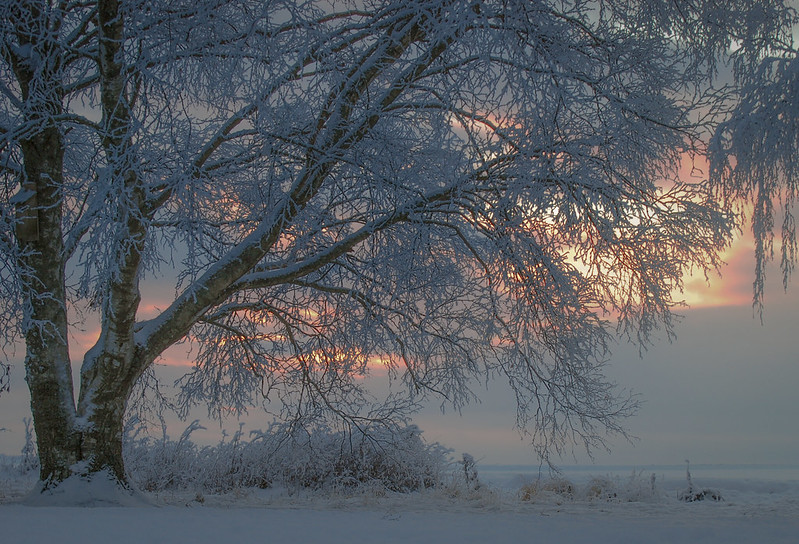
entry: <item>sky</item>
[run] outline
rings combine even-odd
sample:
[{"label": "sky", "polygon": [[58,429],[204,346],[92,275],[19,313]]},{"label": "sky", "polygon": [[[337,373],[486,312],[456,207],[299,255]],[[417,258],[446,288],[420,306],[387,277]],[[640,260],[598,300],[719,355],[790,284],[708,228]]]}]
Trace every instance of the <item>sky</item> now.
[{"label": "sky", "polygon": [[[691,306],[679,312],[684,316],[671,343],[663,336],[641,357],[637,346],[618,344],[609,362],[608,377],[638,395],[642,405],[638,414],[625,422],[630,434],[636,437],[631,444],[620,436],[607,440],[611,451],[595,451],[592,459],[580,450],[553,461],[561,465],[584,464],[640,466],[681,464],[686,459],[702,464],[799,464],[799,283],[796,278],[786,293],[782,287],[781,274],[775,264],[769,269],[763,324],[753,311],[751,303],[754,262],[750,237],[744,236],[728,252],[722,278],[712,278],[709,287],[704,277],[688,278],[684,298]],[[515,407],[512,393],[498,381],[476,388],[482,402],[465,407],[460,414],[449,410],[442,414],[438,402],[432,402],[413,418],[426,438],[452,449],[454,458],[466,452],[483,464],[536,465],[536,455],[515,429]],[[25,438],[23,418],[30,417],[29,400],[19,350],[12,372],[12,390],[0,396],[0,453],[13,456],[21,451]],[[162,369],[165,376],[176,376],[189,363],[184,352],[172,350],[166,360],[175,366]],[[90,329],[73,336],[73,362],[81,361],[81,344],[89,344],[97,335]],[[157,300],[168,300],[170,287],[155,287],[143,304],[144,311],[153,311]],[[216,443],[222,435],[218,423],[209,422],[206,431],[193,435],[198,442]],[[270,418],[254,409],[245,420],[246,429],[266,428]],[[169,422],[168,434],[177,439],[186,424],[174,418]],[[239,427],[235,419],[224,424],[228,430]],[[204,417],[203,409],[190,417]]]},{"label": "sky", "polygon": [[[729,278],[708,290],[708,304],[697,301],[692,308],[684,311],[673,342],[661,339],[640,358],[637,346],[619,345],[610,361],[608,376],[622,386],[638,393],[641,406],[638,414],[625,422],[629,432],[637,438],[631,443],[620,437],[608,440],[612,452],[596,451],[592,460],[581,450],[554,461],[561,464],[633,465],[677,465],[687,459],[700,464],[799,464],[799,324],[799,289],[796,285],[785,294],[779,281],[771,281],[763,325],[754,315],[745,290],[751,291],[751,279],[730,269]],[[512,430],[514,407],[510,394],[499,383],[486,393],[483,405],[466,408],[460,417],[454,414],[443,416],[434,410],[425,411],[416,421],[425,431],[427,438],[469,453],[486,464],[534,464],[535,460],[522,438]],[[726,299],[737,304],[725,304]]]},{"label": "sky", "polygon": [[[580,449],[554,461],[561,464],[640,465],[676,465],[689,458],[692,463],[723,464],[799,464],[799,286],[795,280],[784,292],[781,273],[775,264],[769,270],[763,324],[752,309],[753,250],[749,236],[739,239],[727,255],[722,278],[711,278],[710,287],[703,277],[687,279],[684,296],[691,306],[678,312],[683,316],[672,342],[662,337],[640,357],[637,346],[619,344],[609,361],[608,377],[639,395],[641,406],[638,414],[625,422],[629,432],[637,438],[631,443],[620,437],[609,439],[610,452],[594,451],[593,460]],[[414,420],[425,432],[425,436],[490,464],[536,464],[527,444],[513,428],[515,409],[511,393],[497,382],[483,393],[483,403],[463,409],[462,414],[442,414],[434,407],[425,410]]]}]

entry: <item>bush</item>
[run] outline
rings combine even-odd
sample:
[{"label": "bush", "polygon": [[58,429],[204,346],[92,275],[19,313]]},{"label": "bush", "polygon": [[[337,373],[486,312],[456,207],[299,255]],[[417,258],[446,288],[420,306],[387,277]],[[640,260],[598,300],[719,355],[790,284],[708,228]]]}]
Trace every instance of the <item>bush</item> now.
[{"label": "bush", "polygon": [[660,495],[656,488],[654,473],[649,477],[644,477],[643,473],[633,471],[629,478],[625,480],[614,477],[593,477],[584,485],[577,485],[566,479],[558,476],[548,479],[539,479],[522,485],[518,494],[522,501],[535,501],[541,499],[560,501],[570,501],[580,499],[591,501],[616,502],[636,502],[651,501],[657,499]]},{"label": "bush", "polygon": [[656,500],[660,495],[656,487],[656,478],[654,473],[647,477],[642,472],[633,471],[627,479],[604,477],[594,477],[588,483],[585,489],[584,496],[590,500],[599,500],[607,502],[642,502]]},{"label": "bush", "polygon": [[688,460],[686,460],[686,476],[688,487],[678,495],[678,499],[684,502],[693,502],[702,501],[708,498],[715,501],[722,501],[724,500],[721,494],[718,490],[710,489],[704,489],[698,490],[694,487],[690,470],[690,464]]},{"label": "bush", "polygon": [[575,495],[575,487],[573,483],[563,478],[556,477],[546,480],[538,480],[523,485],[519,492],[519,496],[522,501],[534,501],[540,497],[548,497],[557,496],[563,499],[572,500]]},{"label": "bush", "polygon": [[147,491],[180,490],[202,490],[208,492],[229,492],[236,489],[279,486],[291,489],[352,488],[366,484],[398,492],[408,492],[437,485],[447,464],[448,451],[439,445],[425,443],[417,426],[411,425],[399,428],[367,427],[346,432],[336,432],[321,426],[310,430],[283,424],[274,424],[266,431],[250,432],[250,440],[244,440],[241,427],[229,441],[225,438],[216,446],[198,447],[190,439],[192,433],[203,428],[195,421],[182,434],[177,443],[164,434],[160,439],[132,436],[126,441],[125,452],[126,463],[132,480],[140,488]]}]

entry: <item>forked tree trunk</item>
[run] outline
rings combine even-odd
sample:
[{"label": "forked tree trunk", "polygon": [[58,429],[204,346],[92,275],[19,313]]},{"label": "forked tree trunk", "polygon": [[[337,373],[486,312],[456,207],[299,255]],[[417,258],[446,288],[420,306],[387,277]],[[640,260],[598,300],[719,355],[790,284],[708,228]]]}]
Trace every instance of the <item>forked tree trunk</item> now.
[{"label": "forked tree trunk", "polygon": [[77,418],[79,424],[75,425],[75,418],[67,416],[56,406],[47,403],[48,392],[42,387],[31,387],[32,406],[41,468],[40,473],[41,490],[46,491],[55,488],[68,477],[77,476],[91,480],[98,473],[113,477],[122,488],[130,488],[122,454],[124,417],[127,399],[116,390],[107,390],[97,395],[97,402],[92,408],[92,413],[85,418]]},{"label": "forked tree trunk", "polygon": [[[91,481],[99,473],[103,479],[113,478],[121,489],[132,489],[124,465],[123,450],[124,418],[128,399],[138,376],[124,369],[107,365],[98,365],[98,370],[82,377],[82,391],[77,413],[71,404],[57,401],[58,396],[65,394],[67,384],[58,378],[48,380],[39,376],[34,380],[29,379],[35,428],[41,465],[40,476],[40,488],[43,492],[55,489],[67,478],[75,476]],[[37,365],[52,369],[57,367],[51,359],[50,364]],[[37,366],[29,363],[30,368]]]},{"label": "forked tree trunk", "polygon": [[[17,218],[16,235],[19,246],[24,300],[27,308],[24,325],[26,348],[25,368],[40,462],[40,487],[42,491],[54,489],[69,476],[78,475],[91,479],[93,473],[108,472],[124,487],[128,487],[122,456],[123,419],[128,397],[142,367],[134,372],[132,326],[139,298],[135,280],[139,254],[134,254],[126,264],[126,283],[115,286],[111,312],[117,319],[104,319],[104,332],[94,355],[86,355],[92,364],[83,372],[80,405],[76,407],[69,350],[63,221],[64,143],[57,118],[63,114],[63,94],[60,71],[63,53],[57,46],[60,21],[56,11],[44,10],[42,4],[31,2],[16,6],[17,37],[39,61],[34,63],[23,57],[10,58],[26,105],[26,122],[36,129],[20,143],[24,168],[19,191],[14,200]],[[104,63],[102,72],[110,84],[104,85],[106,108],[111,110],[114,92],[120,93],[121,72],[114,63],[122,39],[117,1],[102,1],[101,21],[114,35],[103,37],[112,46],[103,50],[110,60]],[[126,118],[108,121],[109,129],[119,139],[120,125]],[[119,142],[110,137],[107,147],[120,146]],[[140,246],[143,236],[137,232]]]},{"label": "forked tree trunk", "polygon": [[[27,381],[31,396],[31,405],[41,467],[40,476],[42,490],[52,489],[65,479],[76,474],[87,476],[99,471],[109,471],[124,488],[128,486],[122,458],[123,419],[127,401],[138,374],[130,371],[133,351],[131,338],[115,343],[118,353],[132,354],[122,359],[108,355],[98,357],[82,377],[81,403],[76,411],[71,363],[69,356],[60,197],[57,189],[61,182],[61,165],[63,158],[63,148],[57,128],[48,128],[23,144],[26,182],[33,195],[18,203],[18,215],[28,217],[18,238],[23,252],[21,267],[31,275],[25,282],[25,296],[29,309],[25,335],[27,349],[25,363]],[[135,307],[139,296],[135,294],[125,303]],[[113,336],[113,330],[105,333],[104,337]]]}]

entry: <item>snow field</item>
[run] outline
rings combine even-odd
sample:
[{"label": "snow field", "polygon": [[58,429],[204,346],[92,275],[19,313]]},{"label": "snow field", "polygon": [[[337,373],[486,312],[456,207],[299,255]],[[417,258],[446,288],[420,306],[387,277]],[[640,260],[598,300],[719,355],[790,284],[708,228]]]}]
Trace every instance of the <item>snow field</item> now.
[{"label": "snow field", "polygon": [[[165,542],[198,544],[227,542],[310,543],[469,543],[516,544],[528,542],[595,543],[623,543],[794,544],[799,542],[799,481],[768,481],[745,478],[702,481],[721,490],[726,500],[683,503],[676,499],[685,482],[672,479],[658,481],[655,493],[644,494],[649,479],[643,472],[620,478],[612,475],[536,480],[522,475],[481,484],[477,489],[465,486],[463,480],[453,480],[438,487],[400,494],[372,484],[353,488],[299,489],[239,489],[224,494],[182,489],[144,494],[152,506],[138,507],[29,507],[0,498],[0,523],[4,542],[14,544],[56,542],[65,544]],[[5,474],[0,480],[0,489],[14,490],[17,499],[36,479]],[[598,483],[605,485],[597,497]]]},{"label": "snow field", "polygon": [[17,544],[53,542],[81,544],[108,542],[116,544],[150,542],[193,543],[243,542],[352,544],[361,542],[390,543],[471,543],[516,544],[526,542],[597,543],[662,543],[683,542],[720,544],[749,543],[793,544],[799,541],[799,519],[779,513],[748,512],[746,508],[730,508],[720,504],[682,505],[646,505],[581,503],[541,504],[500,502],[491,504],[458,500],[447,501],[420,493],[397,500],[354,498],[327,499],[305,504],[288,501],[269,501],[258,507],[250,506],[255,498],[249,497],[241,503],[234,499],[209,506],[191,502],[184,506],[173,505],[138,508],[40,508],[9,504],[0,506],[0,522],[5,542]]},{"label": "snow field", "polygon": [[23,456],[0,458],[0,543],[51,543],[68,544],[165,542],[210,543],[431,543],[620,543],[799,544],[799,481],[797,468],[772,472],[739,467],[715,470],[701,466],[692,471],[695,489],[717,489],[725,500],[687,503],[678,499],[688,485],[685,468],[671,467],[624,471],[603,471],[599,466],[553,474],[530,467],[482,467],[466,454],[459,460],[438,444],[426,444],[417,428],[409,426],[393,441],[387,434],[376,442],[332,432],[316,432],[302,440],[276,439],[285,431],[277,428],[251,434],[248,441],[241,432],[212,447],[199,447],[190,441],[193,424],[176,440],[130,436],[125,453],[132,479],[142,491],[138,506],[108,507],[107,481],[97,480],[89,487],[66,488],[58,506],[33,506],[40,496],[30,494],[36,483],[35,458]]}]

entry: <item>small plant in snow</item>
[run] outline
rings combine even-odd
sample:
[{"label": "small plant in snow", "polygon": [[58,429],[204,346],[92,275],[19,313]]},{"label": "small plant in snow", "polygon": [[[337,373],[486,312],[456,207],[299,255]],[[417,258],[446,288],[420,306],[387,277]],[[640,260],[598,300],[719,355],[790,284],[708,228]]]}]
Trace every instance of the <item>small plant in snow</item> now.
[{"label": "small plant in snow", "polygon": [[36,442],[32,427],[32,419],[25,417],[23,421],[25,425],[25,443],[21,452],[21,457],[19,465],[19,469],[22,474],[28,474],[28,473],[39,470],[39,462],[36,445]]},{"label": "small plant in snow", "polygon": [[687,477],[688,488],[680,493],[678,499],[684,502],[693,502],[705,500],[707,498],[717,501],[724,501],[720,491],[706,488],[701,490],[695,489],[691,477],[689,460],[686,459],[686,479]]},{"label": "small plant in snow", "polygon": [[476,461],[469,453],[463,453],[461,462],[464,478],[467,488],[475,490],[479,489],[481,485],[478,478],[478,472],[476,468]]},{"label": "small plant in snow", "polygon": [[633,470],[629,477],[625,479],[605,477],[594,478],[589,482],[585,494],[589,500],[602,500],[608,502],[638,502],[651,501],[659,497],[659,492],[656,485],[656,478],[655,473],[646,478],[642,472]]}]

